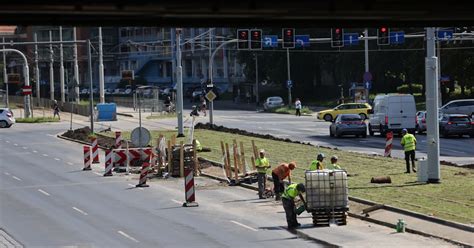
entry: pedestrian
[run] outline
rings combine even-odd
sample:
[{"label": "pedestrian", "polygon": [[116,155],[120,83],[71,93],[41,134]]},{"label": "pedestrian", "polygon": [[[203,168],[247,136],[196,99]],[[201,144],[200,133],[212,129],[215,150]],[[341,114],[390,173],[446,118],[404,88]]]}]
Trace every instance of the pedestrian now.
[{"label": "pedestrian", "polygon": [[408,133],[407,129],[403,129],[402,132],[403,136],[401,140],[401,144],[404,148],[405,157],[406,165],[406,172],[404,173],[410,173],[410,159],[412,163],[412,168],[413,172],[416,172],[415,161],[415,153],[416,145],[417,141],[414,135]]},{"label": "pedestrian", "polygon": [[202,95],[201,97],[201,113],[202,111],[205,117],[206,115],[206,101],[204,97]]},{"label": "pedestrian", "polygon": [[274,186],[275,200],[278,201],[281,199],[281,194],[284,190],[284,183],[283,181],[286,177],[291,185],[291,171],[295,169],[296,167],[296,162],[290,162],[289,164],[283,163],[279,165],[279,166],[272,170],[272,179],[273,177]]},{"label": "pedestrian", "polygon": [[333,155],[331,158],[331,164],[327,166],[327,169],[334,170],[339,169],[337,170],[343,169],[337,164],[338,158],[336,155]]},{"label": "pedestrian", "polygon": [[248,90],[246,93],[246,98],[248,105],[250,103],[251,97],[250,93]]},{"label": "pedestrian", "polygon": [[257,158],[255,162],[257,171],[258,187],[258,189],[259,199],[263,199],[265,198],[263,194],[266,188],[266,177],[267,169],[271,167],[268,160],[265,156],[265,150],[261,149],[259,152],[259,158]]},{"label": "pedestrian", "polygon": [[317,155],[317,159],[313,161],[312,162],[310,166],[309,170],[313,171],[314,170],[324,170],[323,161],[325,157],[326,156],[322,153],[320,153]]},{"label": "pedestrian", "polygon": [[171,105],[171,99],[169,95],[164,102],[165,107],[167,112],[170,113],[171,111],[170,107]]},{"label": "pedestrian", "polygon": [[302,106],[301,102],[299,98],[296,98],[295,105],[296,112],[296,116],[301,116],[301,110]]},{"label": "pedestrian", "polygon": [[293,229],[301,225],[301,224],[297,222],[297,218],[296,216],[294,199],[297,195],[298,196],[302,199],[302,197],[301,193],[305,193],[305,188],[304,184],[300,183],[299,184],[293,183],[288,186],[285,190],[282,196],[282,202],[284,210],[285,210],[288,227],[288,229]]},{"label": "pedestrian", "polygon": [[53,108],[53,118],[57,117],[55,116],[57,115],[60,121],[59,106],[57,102],[57,100],[54,100],[52,108]]}]

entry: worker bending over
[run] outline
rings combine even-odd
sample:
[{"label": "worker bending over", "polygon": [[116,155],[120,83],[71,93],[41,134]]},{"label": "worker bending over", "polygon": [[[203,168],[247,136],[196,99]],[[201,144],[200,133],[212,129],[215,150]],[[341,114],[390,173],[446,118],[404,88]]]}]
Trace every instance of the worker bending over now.
[{"label": "worker bending over", "polygon": [[279,165],[279,166],[272,170],[272,176],[274,184],[275,200],[278,201],[281,199],[281,194],[284,190],[284,184],[283,180],[287,177],[289,181],[291,184],[291,171],[295,169],[296,167],[296,162],[290,162],[289,164],[283,163]]},{"label": "worker bending over", "polygon": [[257,171],[258,187],[258,189],[259,199],[263,199],[265,198],[263,195],[264,191],[266,187],[266,177],[267,169],[271,167],[268,160],[265,156],[265,150],[261,149],[259,152],[259,158],[257,158],[255,162]]},{"label": "worker bending over", "polygon": [[282,196],[282,202],[286,215],[287,222],[288,226],[289,229],[293,229],[301,225],[297,222],[297,218],[296,216],[294,198],[299,195],[301,199],[302,198],[301,193],[305,193],[305,188],[304,184],[300,183],[299,184],[293,183],[288,186],[285,190]]}]

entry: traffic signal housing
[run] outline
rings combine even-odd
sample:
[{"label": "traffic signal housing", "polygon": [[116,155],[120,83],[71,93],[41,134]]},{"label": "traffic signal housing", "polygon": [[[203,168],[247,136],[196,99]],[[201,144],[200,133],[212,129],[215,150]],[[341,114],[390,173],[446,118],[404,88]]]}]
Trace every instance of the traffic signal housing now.
[{"label": "traffic signal housing", "polygon": [[253,50],[261,50],[262,48],[262,30],[256,29],[252,29],[254,30],[250,30],[250,39],[251,43],[250,44],[250,48]]},{"label": "traffic signal housing", "polygon": [[238,45],[238,50],[248,50],[249,48],[249,30],[247,29],[239,29],[238,31],[237,29]]},{"label": "traffic signal housing", "polygon": [[390,29],[386,27],[379,27],[377,31],[377,44],[380,45],[390,45],[390,36],[389,38]]},{"label": "traffic signal housing", "polygon": [[282,47],[285,48],[295,48],[295,29],[293,28],[285,28],[283,29],[282,30],[282,34],[283,40]]},{"label": "traffic signal housing", "polygon": [[342,47],[344,46],[344,42],[343,38],[344,36],[344,32],[343,28],[334,28],[332,29],[331,30],[331,46],[334,47]]}]

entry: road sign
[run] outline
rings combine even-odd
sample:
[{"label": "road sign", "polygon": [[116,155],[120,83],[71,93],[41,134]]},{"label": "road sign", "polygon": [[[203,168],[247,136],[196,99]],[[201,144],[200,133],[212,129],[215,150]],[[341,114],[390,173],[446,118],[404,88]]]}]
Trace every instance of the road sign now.
[{"label": "road sign", "polygon": [[205,95],[206,99],[212,102],[217,96],[216,95],[212,90],[208,90],[210,91]]},{"label": "road sign", "polygon": [[287,80],[287,88],[292,88],[293,85],[292,80]]},{"label": "road sign", "polygon": [[372,82],[371,81],[367,81],[364,83],[364,87],[369,90],[372,88]]},{"label": "road sign", "polygon": [[344,36],[344,45],[358,45],[359,43],[359,34],[357,33],[345,33]]},{"label": "road sign", "polygon": [[143,147],[147,145],[148,145],[151,136],[149,131],[146,128],[142,127],[138,127],[134,129],[133,130],[131,134],[131,140],[134,145],[138,147]]},{"label": "road sign", "polygon": [[7,83],[12,84],[16,83],[20,83],[20,74],[14,73],[10,74],[7,74]]},{"label": "road sign", "polygon": [[264,35],[263,38],[263,47],[266,48],[278,48],[278,36],[276,35]]},{"label": "road sign", "polygon": [[404,36],[404,32],[402,31],[397,31],[395,32],[390,32],[390,44],[400,44],[404,43],[405,38]]},{"label": "road sign", "polygon": [[295,44],[297,48],[310,47],[310,36],[308,35],[297,35],[296,34],[295,39],[296,44]]},{"label": "road sign", "polygon": [[437,35],[438,39],[443,40],[451,40],[453,37],[453,30],[439,30],[437,33]]},{"label": "road sign", "polygon": [[22,89],[22,95],[31,95],[32,93],[32,86],[23,86]]}]

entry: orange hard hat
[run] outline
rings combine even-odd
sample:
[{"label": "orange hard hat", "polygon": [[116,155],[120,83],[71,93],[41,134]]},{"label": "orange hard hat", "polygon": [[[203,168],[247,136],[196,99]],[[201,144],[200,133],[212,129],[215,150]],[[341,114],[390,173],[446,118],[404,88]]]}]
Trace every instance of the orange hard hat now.
[{"label": "orange hard hat", "polygon": [[289,166],[290,170],[292,170],[296,168],[296,162],[290,162],[288,166]]}]

